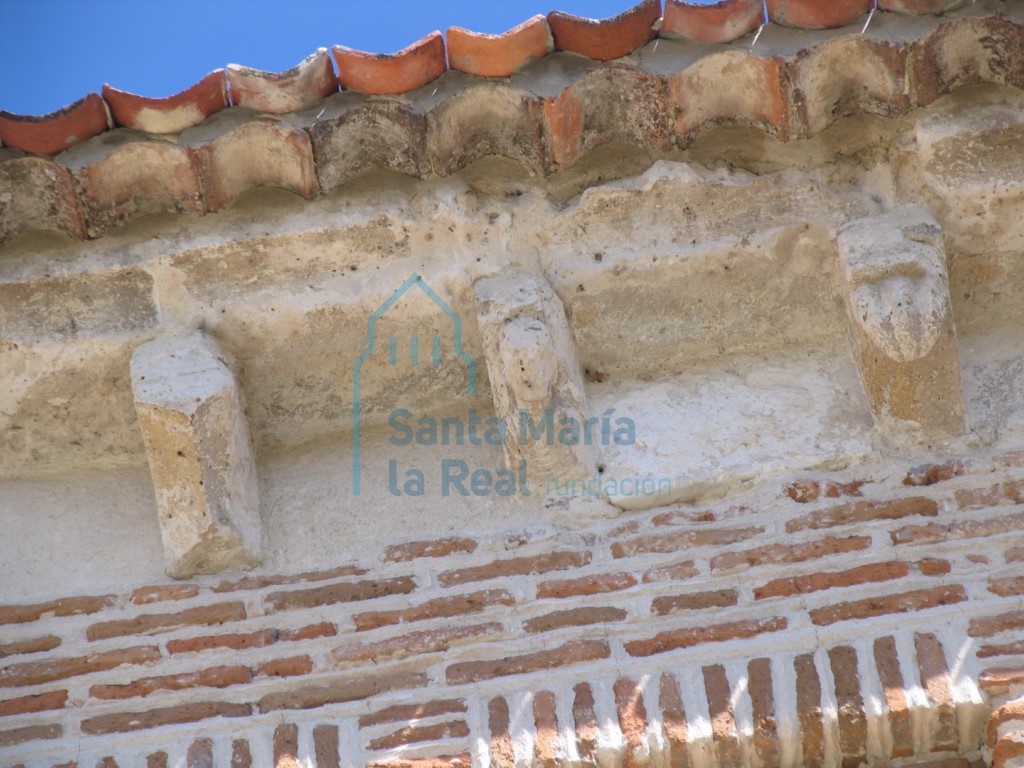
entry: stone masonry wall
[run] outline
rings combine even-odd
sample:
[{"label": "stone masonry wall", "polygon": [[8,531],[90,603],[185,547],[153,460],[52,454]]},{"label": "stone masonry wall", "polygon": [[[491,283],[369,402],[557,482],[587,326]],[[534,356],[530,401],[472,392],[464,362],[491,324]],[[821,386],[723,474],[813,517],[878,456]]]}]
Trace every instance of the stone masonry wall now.
[{"label": "stone masonry wall", "polygon": [[549,526],[487,539],[457,538],[403,543],[315,573],[218,577],[142,585],[119,594],[70,595],[47,603],[0,606],[0,765],[187,766],[537,765],[839,766],[909,764],[959,758],[941,765],[958,766],[991,758],[997,736],[1009,734],[996,756],[1013,757],[1019,711],[1010,703],[998,710],[985,746],[989,711],[1024,683],[1023,645],[1024,451],[894,469],[879,465],[844,474],[790,477],[710,505],[657,510],[574,532]]}]

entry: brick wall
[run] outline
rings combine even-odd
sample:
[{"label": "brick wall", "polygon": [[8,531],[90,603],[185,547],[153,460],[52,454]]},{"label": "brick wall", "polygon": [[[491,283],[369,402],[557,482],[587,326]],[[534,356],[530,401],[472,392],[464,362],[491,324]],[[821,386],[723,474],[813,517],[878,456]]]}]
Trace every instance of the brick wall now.
[{"label": "brick wall", "polygon": [[1020,757],[1024,638],[1024,452],[956,458],[918,467],[883,465],[843,474],[791,477],[709,505],[660,510],[570,531],[548,526],[485,539],[459,538],[401,543],[325,571],[287,575],[259,574],[145,585],[120,594],[73,595],[43,603],[0,606],[0,766],[189,766],[423,764],[522,765],[841,766],[940,763],[1015,765]]}]

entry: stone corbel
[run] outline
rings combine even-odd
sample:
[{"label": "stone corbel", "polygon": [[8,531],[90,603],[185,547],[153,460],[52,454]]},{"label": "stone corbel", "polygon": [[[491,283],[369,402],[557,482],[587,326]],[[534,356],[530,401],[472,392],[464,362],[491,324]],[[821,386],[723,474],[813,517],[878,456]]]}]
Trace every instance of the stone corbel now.
[{"label": "stone corbel", "polygon": [[248,424],[244,412],[241,393],[227,356],[207,334],[196,331],[184,333],[169,333],[136,348],[131,361],[132,387],[156,496],[166,569],[170,577],[179,578],[252,567],[259,562],[261,538],[257,477]]},{"label": "stone corbel", "polygon": [[543,277],[525,272],[511,272],[479,280],[474,288],[484,352],[496,413],[506,424],[505,454],[508,468],[516,472],[524,464],[532,494],[545,495],[549,481],[565,484],[568,479],[592,477],[596,466],[595,446],[559,439],[565,426],[584,425],[588,413],[582,375],[573,337],[561,301]]},{"label": "stone corbel", "polygon": [[889,439],[919,441],[951,437],[966,431],[965,405],[941,227],[924,207],[905,207],[887,215],[852,221],[841,230],[838,241],[847,306],[859,369],[877,428]]}]

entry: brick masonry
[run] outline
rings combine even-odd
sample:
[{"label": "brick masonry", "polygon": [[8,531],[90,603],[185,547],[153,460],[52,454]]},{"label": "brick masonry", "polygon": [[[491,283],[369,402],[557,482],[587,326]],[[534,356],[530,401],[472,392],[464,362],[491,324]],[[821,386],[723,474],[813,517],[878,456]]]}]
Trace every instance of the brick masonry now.
[{"label": "brick masonry", "polygon": [[1024,613],[1021,609],[1019,498],[1024,469],[1000,456],[961,457],[954,472],[864,468],[862,474],[783,478],[747,497],[695,508],[663,509],[552,536],[397,542],[367,560],[307,574],[268,574],[133,586],[122,594],[73,596],[35,604],[0,606],[0,766],[156,766],[505,766],[522,765],[837,766],[878,765],[1013,766],[1021,753]]}]

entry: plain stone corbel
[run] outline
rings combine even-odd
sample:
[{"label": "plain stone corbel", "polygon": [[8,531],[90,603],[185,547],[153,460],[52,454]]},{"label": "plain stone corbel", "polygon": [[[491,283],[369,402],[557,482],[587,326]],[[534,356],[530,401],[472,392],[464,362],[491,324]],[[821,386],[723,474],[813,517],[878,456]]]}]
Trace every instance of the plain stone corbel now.
[{"label": "plain stone corbel", "polygon": [[132,384],[138,420],[142,431],[155,492],[167,574],[177,578],[253,567],[259,562],[261,531],[256,470],[248,423],[244,413],[241,392],[227,356],[209,336],[196,330],[182,333],[168,333],[135,349],[131,362]]},{"label": "plain stone corbel", "polygon": [[942,229],[925,207],[909,206],[886,215],[853,221],[842,228],[838,240],[847,307],[859,369],[877,427],[885,436],[896,441],[940,439],[961,434],[966,430],[965,403],[949,289]]},{"label": "plain stone corbel", "polygon": [[574,340],[561,300],[543,277],[525,272],[513,271],[479,280],[474,287],[478,319],[496,414],[506,422],[505,452],[508,468],[515,472],[524,462],[531,492],[545,496],[550,481],[564,484],[572,478],[592,478],[596,462],[593,446],[558,439],[564,423],[583,425],[588,413],[584,385]]}]

